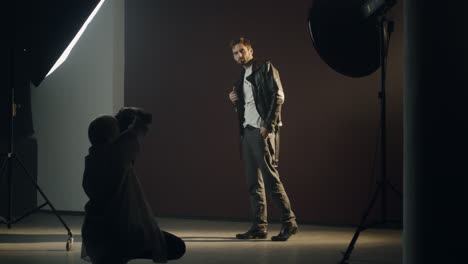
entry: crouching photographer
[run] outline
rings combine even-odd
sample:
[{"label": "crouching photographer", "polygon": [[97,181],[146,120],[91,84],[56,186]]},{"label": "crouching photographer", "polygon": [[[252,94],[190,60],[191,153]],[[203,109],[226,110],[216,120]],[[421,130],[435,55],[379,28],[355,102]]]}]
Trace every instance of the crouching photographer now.
[{"label": "crouching photographer", "polygon": [[151,259],[155,262],[164,262],[182,257],[185,252],[185,243],[176,236],[161,230],[143,193],[140,182],[135,172],[134,165],[140,148],[139,139],[147,133],[152,116],[140,108],[126,107],[120,110],[115,117],[108,115],[99,116],[89,124],[88,135],[91,145],[88,154],[85,159],[85,169],[83,177],[83,188],[89,199],[85,206],[85,217],[82,229],[82,258],[95,264],[114,263],[126,263],[133,259],[142,258]]}]

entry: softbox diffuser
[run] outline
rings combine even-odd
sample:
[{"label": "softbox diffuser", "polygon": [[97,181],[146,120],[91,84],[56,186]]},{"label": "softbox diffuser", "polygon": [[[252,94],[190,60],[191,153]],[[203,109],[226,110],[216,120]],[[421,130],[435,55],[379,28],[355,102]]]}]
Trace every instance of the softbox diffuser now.
[{"label": "softbox diffuser", "polygon": [[313,44],[319,55],[331,68],[340,73],[352,77],[361,77],[369,75],[378,69],[380,65],[379,31],[375,17],[366,18],[362,11],[363,0],[314,0],[313,5],[309,12],[308,21],[309,29]]},{"label": "softbox diffuser", "polygon": [[50,71],[60,57],[80,31],[88,20],[91,20],[90,16],[95,14],[104,1],[96,0],[44,0],[40,1],[34,0],[29,2],[31,10],[31,28],[30,51],[30,66],[31,82],[37,87]]}]

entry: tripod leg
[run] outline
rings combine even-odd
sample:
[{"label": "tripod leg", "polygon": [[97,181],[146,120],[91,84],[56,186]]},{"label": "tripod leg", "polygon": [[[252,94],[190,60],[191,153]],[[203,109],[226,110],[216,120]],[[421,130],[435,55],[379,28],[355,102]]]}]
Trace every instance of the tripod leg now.
[{"label": "tripod leg", "polygon": [[[0,175],[4,175],[5,171],[8,160],[7,156],[3,161],[2,164],[2,166],[0,168]],[[3,217],[1,215],[0,218],[0,222],[2,222],[8,225],[9,221]]]},{"label": "tripod leg", "polygon": [[400,198],[401,199],[403,199],[403,195],[402,192],[401,192],[393,185],[388,181],[387,182],[387,183],[390,187]]},{"label": "tripod leg", "polygon": [[12,186],[13,188],[12,181],[12,161],[13,163],[12,157],[9,153],[7,159],[6,164],[7,184],[8,192],[7,190],[8,195],[7,210],[8,215],[6,221],[7,219],[7,228],[11,230],[11,223],[13,216],[13,191]]},{"label": "tripod leg", "polygon": [[3,175],[3,171],[5,166],[8,159],[9,158],[5,158],[2,162],[2,164],[0,168],[0,175]]},{"label": "tripod leg", "polygon": [[41,195],[45,200],[48,205],[49,205],[53,212],[62,224],[66,229],[70,238],[67,241],[67,245],[66,247],[67,251],[71,249],[73,242],[73,235],[70,228],[67,225],[62,218],[58,213],[53,205],[42,190],[37,183],[31,176],[28,172],[27,169],[21,161],[16,155],[15,158],[17,162],[18,162],[23,170],[29,178],[33,185],[34,185]]},{"label": "tripod leg", "polygon": [[375,191],[367,209],[363,215],[359,225],[356,230],[350,243],[340,263],[341,264],[347,264],[353,250],[361,231],[362,231],[366,229],[365,224],[367,218],[372,209],[379,194],[381,190],[384,186],[382,183],[379,183],[376,190]]}]

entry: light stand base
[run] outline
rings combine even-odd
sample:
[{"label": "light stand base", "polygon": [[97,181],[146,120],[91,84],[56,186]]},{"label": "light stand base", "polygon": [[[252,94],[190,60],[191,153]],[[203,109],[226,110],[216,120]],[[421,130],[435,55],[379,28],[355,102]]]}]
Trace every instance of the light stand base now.
[{"label": "light stand base", "polygon": [[[66,243],[66,249],[67,251],[71,250],[74,242],[73,234],[71,230],[62,218],[57,212],[53,205],[50,201],[37,183],[32,177],[23,163],[18,157],[15,153],[9,153],[5,155],[5,159],[3,163],[0,171],[0,175],[7,175],[9,184],[8,197],[9,201],[8,202],[8,217],[0,217],[0,221],[7,225],[9,230],[12,226],[12,225],[18,222],[33,213],[48,205],[67,231],[69,237]],[[13,219],[12,214],[12,194],[11,190],[12,170],[15,160],[20,167],[28,177],[30,181],[35,187],[39,192],[46,202],[35,208],[27,212],[21,216],[17,218]]]},{"label": "light stand base", "polygon": [[365,225],[366,220],[372,210],[375,203],[379,195],[384,189],[388,184],[402,199],[401,193],[397,191],[393,185],[387,181],[383,183],[379,182],[370,202],[360,222],[346,251],[341,253],[343,253],[343,257],[339,264],[349,264],[349,259],[361,232],[373,226],[378,225],[384,225],[389,223],[385,218],[380,222],[368,225]]}]

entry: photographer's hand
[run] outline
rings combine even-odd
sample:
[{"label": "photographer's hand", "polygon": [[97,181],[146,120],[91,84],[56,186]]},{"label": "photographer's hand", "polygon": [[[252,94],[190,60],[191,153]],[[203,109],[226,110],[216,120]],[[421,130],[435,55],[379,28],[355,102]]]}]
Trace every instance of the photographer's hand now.
[{"label": "photographer's hand", "polygon": [[152,121],[152,114],[148,112],[147,112],[140,108],[138,108],[137,112],[136,112],[139,117],[147,124],[150,124]]},{"label": "photographer's hand", "polygon": [[129,130],[134,131],[137,135],[138,136],[143,136],[147,134],[148,128],[147,123],[142,120],[139,116],[140,115],[135,115],[132,123],[129,127]]}]

